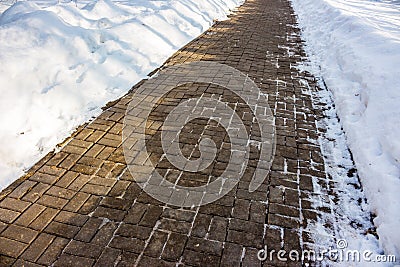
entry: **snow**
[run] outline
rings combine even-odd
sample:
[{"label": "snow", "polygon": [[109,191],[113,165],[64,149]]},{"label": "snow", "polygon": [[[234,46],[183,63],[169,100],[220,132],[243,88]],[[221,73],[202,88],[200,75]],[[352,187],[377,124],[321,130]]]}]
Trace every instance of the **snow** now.
[{"label": "snow", "polygon": [[[337,116],[332,94],[325,86],[321,78],[317,76],[316,79],[321,90],[316,91],[311,89],[313,85],[309,85],[309,80],[300,78],[301,83],[306,86],[313,101],[313,108],[323,112],[324,118],[315,122],[318,129],[324,129],[319,135],[318,142],[313,141],[320,146],[324,161],[327,178],[327,182],[321,185],[321,180],[313,176],[313,184],[314,194],[308,196],[315,210],[323,209],[330,210],[330,213],[321,213],[317,220],[307,224],[306,231],[311,234],[314,244],[307,244],[320,252],[323,249],[337,249],[339,240],[343,241],[348,245],[338,251],[344,255],[349,251],[356,251],[360,253],[360,261],[354,261],[345,257],[341,260],[333,261],[327,256],[321,262],[321,266],[349,266],[349,261],[351,266],[365,266],[371,262],[363,256],[365,252],[371,252],[370,259],[374,259],[377,255],[385,255],[374,233],[375,228],[371,221],[370,209],[363,191],[348,147],[346,143],[346,138]],[[309,62],[306,58],[296,66],[301,72],[315,68],[315,62]],[[373,266],[391,266],[391,263],[380,263],[375,262]]]},{"label": "snow", "polygon": [[397,228],[400,223],[400,140],[400,77],[398,69],[400,61],[400,10],[399,1],[341,0],[292,0],[294,9],[297,14],[303,37],[306,42],[306,51],[314,64],[313,73],[323,78],[327,87],[332,93],[341,125],[345,132],[348,145],[353,155],[360,179],[371,210],[377,216],[374,220],[379,238],[379,242],[385,253],[400,256],[400,233]]},{"label": "snow", "polygon": [[[242,0],[160,0],[154,1],[80,0],[76,1],[38,0],[23,1],[1,0],[0,5],[0,122],[0,189],[4,188],[64,139],[79,125],[100,113],[104,104],[125,94],[131,86],[157,67],[175,51],[208,28],[214,19],[225,19],[230,10],[242,3]],[[400,1],[344,0],[292,0],[307,45],[306,50],[317,66],[312,69],[315,74],[322,77],[332,95],[340,121],[346,135],[346,142],[353,154],[354,159],[369,206],[377,216],[374,221],[385,254],[400,255],[400,232],[396,230],[400,222],[400,95],[400,76],[398,70],[400,59]],[[350,167],[349,156],[344,150],[344,144],[338,148],[324,147],[330,153],[334,153],[331,160]],[[343,206],[343,214],[353,213],[359,222],[365,223],[365,218],[356,211],[358,205]],[[363,246],[378,250],[373,237],[367,234],[368,242]],[[347,240],[354,246],[363,247],[354,240]],[[341,183],[344,187],[348,187],[349,180],[344,179]],[[353,191],[353,200],[360,193]],[[341,237],[351,232],[346,230]],[[345,201],[351,202],[351,197]]]},{"label": "snow", "polygon": [[91,1],[87,0],[69,1],[44,0],[18,1],[0,1],[0,55],[0,126],[0,189],[4,188],[63,140],[78,126],[101,112],[101,107],[124,94],[137,82],[162,63],[178,49],[211,26],[215,19],[224,20],[230,11],[241,4],[242,0],[199,0],[117,1],[105,0]]}]

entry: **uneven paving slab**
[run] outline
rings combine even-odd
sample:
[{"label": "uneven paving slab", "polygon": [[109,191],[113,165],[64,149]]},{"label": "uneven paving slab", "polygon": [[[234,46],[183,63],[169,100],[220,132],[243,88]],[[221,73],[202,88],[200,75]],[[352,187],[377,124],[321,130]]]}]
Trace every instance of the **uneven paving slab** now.
[{"label": "uneven paving slab", "polygon": [[[276,132],[276,150],[270,173],[264,183],[254,192],[248,192],[249,184],[259,157],[259,151],[255,146],[251,147],[248,167],[239,183],[226,195],[217,201],[200,207],[176,208],[155,200],[140,188],[126,166],[122,143],[122,132],[124,116],[132,95],[142,84],[136,85],[129,94],[108,105],[102,114],[91,122],[78,128],[57,153],[50,153],[34,166],[27,174],[1,193],[0,210],[0,266],[247,266],[301,266],[302,262],[280,262],[276,260],[263,263],[257,259],[257,252],[267,244],[268,249],[295,249],[300,252],[313,242],[306,229],[322,213],[331,210],[315,208],[309,196],[313,194],[313,180],[320,181],[321,187],[330,184],[324,169],[324,161],[317,141],[320,130],[315,122],[322,117],[322,111],[313,108],[309,90],[300,80],[307,79],[312,90],[318,90],[311,76],[299,72],[294,66],[305,56],[292,8],[288,0],[248,0],[228,20],[216,23],[206,32],[173,55],[162,67],[197,61],[218,62],[235,68],[249,76],[268,97],[268,101],[275,118]],[[235,96],[220,86],[195,82],[180,86],[169,92],[152,112],[148,122],[146,144],[159,173],[169,181],[188,186],[198,186],[206,183],[225,169],[229,161],[231,143],[223,128],[212,120],[196,119],[186,125],[180,136],[182,153],[189,158],[200,157],[196,144],[201,136],[213,139],[219,150],[212,165],[199,173],[181,172],[165,160],[160,141],[161,124],[173,107],[190,98],[208,95],[220,95],[236,109],[248,132],[255,139],[260,136],[260,128],[255,124],[250,109]],[[132,160],[140,164],[144,159],[138,156]]]}]

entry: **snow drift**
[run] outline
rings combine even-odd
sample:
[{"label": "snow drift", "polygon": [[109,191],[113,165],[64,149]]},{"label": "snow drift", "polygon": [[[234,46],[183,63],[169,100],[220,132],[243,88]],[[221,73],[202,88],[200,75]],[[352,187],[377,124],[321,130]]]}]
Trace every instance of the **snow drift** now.
[{"label": "snow drift", "polygon": [[108,0],[67,2],[31,0],[17,2],[10,7],[10,1],[0,3],[0,11],[6,10],[0,15],[0,123],[2,127],[0,133],[0,190],[9,184],[71,133],[73,129],[94,116],[99,114],[104,104],[123,95],[137,82],[162,63],[175,51],[208,28],[215,19],[225,19],[230,10],[239,5],[242,0],[187,0],[177,1],[171,0],[149,1],[112,1]]},{"label": "snow drift", "polygon": [[374,221],[383,247],[386,254],[400,255],[400,233],[398,229],[400,222],[400,111],[400,77],[399,73],[400,55],[400,7],[394,4],[361,0],[291,0],[296,11],[306,44],[306,50],[313,61],[320,65],[320,69],[313,70],[316,74],[323,77],[328,88],[333,94],[338,114],[347,137],[347,141],[353,155],[365,193],[373,211],[377,216]]}]

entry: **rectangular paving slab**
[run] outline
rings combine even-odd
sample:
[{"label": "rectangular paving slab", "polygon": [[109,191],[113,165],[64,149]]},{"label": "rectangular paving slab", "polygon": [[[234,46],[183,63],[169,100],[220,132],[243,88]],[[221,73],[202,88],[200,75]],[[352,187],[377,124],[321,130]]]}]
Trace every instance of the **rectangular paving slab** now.
[{"label": "rectangular paving slab", "polygon": [[[136,85],[127,95],[105,107],[103,113],[93,121],[78,128],[58,153],[50,153],[34,166],[28,173],[2,192],[0,200],[0,266],[246,266],[292,266],[302,266],[301,262],[286,263],[275,260],[266,264],[257,259],[257,252],[266,245],[271,249],[304,250],[311,241],[303,230],[322,213],[331,211],[314,209],[309,199],[314,190],[312,179],[326,182],[323,158],[317,141],[319,134],[315,121],[322,117],[322,112],[313,108],[310,90],[300,80],[307,79],[312,86],[311,90],[318,90],[313,77],[294,68],[305,57],[295,16],[288,0],[248,0],[225,21],[218,21],[210,29],[178,51],[166,61],[162,68],[197,61],[210,61],[228,65],[247,75],[267,97],[273,114],[276,131],[276,148],[270,172],[264,182],[253,192],[249,192],[249,185],[258,163],[260,152],[256,145],[250,145],[249,160],[241,179],[226,195],[214,202],[200,207],[177,208],[163,203],[148,195],[134,180],[149,159],[156,165],[156,170],[167,180],[178,185],[195,187],[205,185],[223,173],[231,159],[230,150],[234,145],[221,125],[210,119],[197,119],[189,122],[180,133],[180,149],[186,158],[199,159],[198,140],[206,137],[213,140],[218,150],[216,157],[207,168],[195,172],[181,171],[166,160],[160,140],[163,121],[176,105],[194,97],[214,97],[229,104],[243,122],[246,132],[255,142],[261,138],[262,125],[256,125],[250,108],[223,86],[198,82],[184,84],[165,94],[152,111],[146,122],[146,148],[150,156],[143,152],[143,147],[131,139],[128,145],[138,152],[128,160],[137,167],[135,174],[128,170],[123,149],[122,132],[126,109],[135,91],[141,90],[143,82]],[[141,115],[146,106],[140,106],[136,117],[128,122],[134,134],[144,122]],[[233,77],[215,74],[229,85]],[[210,105],[202,110],[207,116],[215,107]],[[211,146],[206,152],[212,154]]]}]

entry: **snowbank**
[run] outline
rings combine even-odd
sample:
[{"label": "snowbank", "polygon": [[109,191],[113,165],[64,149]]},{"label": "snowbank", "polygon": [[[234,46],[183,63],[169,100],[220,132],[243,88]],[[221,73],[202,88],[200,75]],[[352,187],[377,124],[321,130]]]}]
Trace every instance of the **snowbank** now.
[{"label": "snowbank", "polygon": [[98,114],[104,104],[124,94],[137,82],[162,63],[175,51],[208,28],[214,19],[225,19],[228,12],[243,1],[241,0],[199,0],[121,1],[112,1],[108,0],[67,2],[58,4],[57,1],[45,1],[34,0],[18,2],[11,6],[11,1],[0,2],[0,11],[5,10],[0,17],[0,150],[0,189],[5,187],[18,177],[34,163],[70,134],[74,128]]},{"label": "snowbank", "polygon": [[400,7],[393,4],[360,0],[292,0],[293,6],[299,17],[299,21],[307,45],[306,50],[312,61],[316,62],[320,67],[316,74],[323,77],[329,90],[332,91],[338,114],[347,137],[348,144],[353,154],[365,193],[373,211],[377,216],[374,221],[385,253],[400,256],[400,233],[398,229],[400,222],[400,95],[400,77],[399,73],[400,55]]}]

